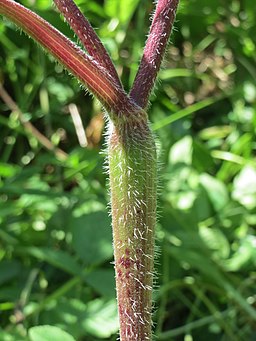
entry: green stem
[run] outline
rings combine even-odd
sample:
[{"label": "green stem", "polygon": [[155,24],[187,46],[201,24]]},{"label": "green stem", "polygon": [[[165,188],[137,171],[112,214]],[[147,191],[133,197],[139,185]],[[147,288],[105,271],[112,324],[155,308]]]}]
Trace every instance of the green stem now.
[{"label": "green stem", "polygon": [[116,122],[110,122],[109,145],[109,169],[114,249],[116,282],[120,327],[120,341],[141,341],[152,340],[151,322],[154,250],[154,233],[156,218],[156,173],[157,163],[155,142],[147,121],[147,114],[142,110],[140,113],[131,117],[127,115],[125,119],[122,118]]}]

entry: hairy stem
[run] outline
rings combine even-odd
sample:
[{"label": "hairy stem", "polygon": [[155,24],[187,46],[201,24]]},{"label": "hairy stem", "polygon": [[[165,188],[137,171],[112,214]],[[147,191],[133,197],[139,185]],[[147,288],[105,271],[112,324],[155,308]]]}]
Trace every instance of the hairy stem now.
[{"label": "hairy stem", "polygon": [[114,81],[118,84],[118,86],[122,87],[121,83],[118,76],[115,68],[105,48],[94,30],[88,21],[83,14],[76,5],[73,0],[54,0],[55,4],[59,10],[64,16],[67,21],[77,35],[81,42],[88,52],[100,65],[106,69],[112,77]]},{"label": "hairy stem", "polygon": [[33,12],[12,0],[0,0],[0,14],[4,15],[22,29],[48,51],[81,81],[95,95],[110,112],[124,113],[133,112],[136,106],[129,98],[122,88],[116,84],[106,70],[99,65],[94,59],[86,54],[82,50],[46,21]]},{"label": "hairy stem", "polygon": [[134,83],[130,93],[131,98],[141,107],[144,108],[147,106],[150,94],[151,91],[155,83],[156,78],[162,62],[167,43],[168,43],[173,24],[174,21],[179,0],[158,0],[150,30],[138,71],[136,75]]},{"label": "hairy stem", "polygon": [[95,94],[108,111],[110,119],[109,125],[108,152],[109,175],[111,195],[111,206],[117,295],[120,324],[120,335],[121,341],[152,341],[152,297],[154,254],[154,234],[156,219],[156,202],[157,164],[156,149],[153,135],[149,127],[147,115],[143,109],[147,106],[149,96],[159,70],[175,16],[179,0],[158,0],[156,10],[140,66],[129,97],[124,91],[113,65],[105,49],[92,28],[76,6],[73,0],[53,0],[56,4],[91,55],[88,55],[47,22],[32,12],[12,0],[0,0],[0,12],[20,27],[54,56],[70,71]]},{"label": "hairy stem", "polygon": [[142,111],[131,119],[118,121],[110,124],[109,146],[109,171],[111,195],[112,217],[113,232],[117,297],[120,323],[120,335],[121,341],[144,341],[152,339],[152,324],[151,320],[152,308],[153,267],[154,255],[154,234],[156,218],[156,150],[153,136],[149,128],[146,113]]}]

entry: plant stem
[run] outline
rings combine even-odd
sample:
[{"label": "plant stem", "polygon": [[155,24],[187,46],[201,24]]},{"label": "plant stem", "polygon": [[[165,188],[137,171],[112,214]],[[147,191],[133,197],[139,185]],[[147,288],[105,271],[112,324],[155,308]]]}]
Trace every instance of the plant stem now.
[{"label": "plant stem", "polygon": [[81,13],[72,0],[53,0],[56,4],[78,36],[90,55],[88,55],[42,18],[12,0],[0,0],[0,12],[20,27],[54,56],[85,85],[95,94],[109,113],[108,159],[111,196],[111,206],[117,295],[120,325],[120,335],[121,341],[152,341],[152,298],[154,255],[154,234],[156,219],[157,178],[157,158],[154,137],[149,127],[147,114],[143,109],[147,106],[150,93],[154,85],[156,77],[160,67],[171,30],[179,0],[158,0],[149,35],[137,75],[129,97],[124,91],[113,65],[105,49],[88,22]]},{"label": "plant stem", "polygon": [[91,56],[103,67],[109,72],[115,82],[122,88],[122,85],[120,81],[116,70],[110,57],[109,56],[107,51],[99,38],[87,19],[85,17],[76,5],[73,0],[54,0],[55,4],[59,10],[64,16],[67,21],[77,35],[83,45]]},{"label": "plant stem", "polygon": [[153,136],[148,125],[146,112],[142,111],[131,119],[110,123],[109,148],[109,171],[111,195],[112,218],[115,262],[116,284],[120,326],[120,335],[121,341],[144,341],[152,339],[152,322],[151,324],[154,248],[154,234],[156,218],[156,150]]},{"label": "plant stem", "polygon": [[122,88],[116,84],[106,69],[101,66],[90,56],[89,56],[60,32],[46,21],[30,10],[12,0],[0,0],[0,14],[4,15],[21,28],[34,39],[57,59],[83,83],[87,86],[90,91],[97,96],[97,97],[109,112],[119,112],[119,113],[132,111],[137,107],[128,97]]},{"label": "plant stem", "polygon": [[153,18],[148,38],[136,77],[130,93],[131,98],[141,107],[144,108],[148,105],[149,96],[154,85],[158,72],[160,68],[173,25],[179,0],[158,0],[155,12]]}]

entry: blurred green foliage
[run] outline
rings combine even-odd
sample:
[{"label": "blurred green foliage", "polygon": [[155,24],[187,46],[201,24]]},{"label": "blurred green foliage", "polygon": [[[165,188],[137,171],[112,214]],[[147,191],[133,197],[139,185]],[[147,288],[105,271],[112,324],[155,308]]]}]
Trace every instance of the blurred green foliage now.
[{"label": "blurred green foliage", "polygon": [[[255,340],[256,302],[255,286],[256,276],[256,166],[255,162],[256,140],[256,45],[255,4],[253,0],[208,1],[182,0],[180,5],[174,30],[159,81],[152,97],[149,114],[159,142],[160,162],[159,219],[156,233],[159,252],[156,271],[159,275],[156,282],[155,334],[158,340],[233,341]],[[115,340],[118,327],[115,297],[111,229],[106,207],[108,200],[106,176],[103,172],[104,155],[99,154],[103,141],[101,131],[103,119],[100,105],[82,90],[79,84],[35,44],[5,19],[0,21],[0,79],[5,89],[15,101],[23,114],[23,121],[31,123],[56,146],[68,153],[66,160],[61,159],[53,152],[42,147],[37,135],[26,132],[16,109],[11,111],[6,103],[0,100],[0,296],[0,341],[78,340],[82,341]],[[132,84],[147,32],[153,4],[145,0],[76,0],[97,31],[113,58],[126,89]],[[19,1],[44,17],[72,39],[74,35],[53,8],[50,0],[24,0]],[[69,109],[69,103],[75,103],[80,113],[88,137],[88,147],[80,147]]]}]

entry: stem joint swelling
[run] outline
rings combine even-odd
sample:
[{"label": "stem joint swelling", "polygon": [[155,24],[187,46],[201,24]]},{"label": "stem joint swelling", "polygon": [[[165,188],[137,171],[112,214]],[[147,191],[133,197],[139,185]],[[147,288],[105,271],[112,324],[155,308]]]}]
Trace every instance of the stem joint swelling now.
[{"label": "stem joint swelling", "polygon": [[124,90],[112,61],[96,33],[76,5],[73,0],[54,0],[55,4],[79,38],[87,53],[72,42],[60,32],[39,16],[13,0],[0,0],[0,14],[5,16],[21,28],[65,66],[68,70],[98,98],[109,114],[108,149],[108,161],[111,196],[111,207],[117,295],[120,324],[120,335],[121,341],[141,341],[152,340],[152,324],[151,320],[154,253],[154,232],[156,220],[156,199],[157,165],[156,150],[154,137],[149,127],[147,115],[144,111],[148,104],[149,97],[157,76],[169,38],[174,20],[179,0],[158,0],[152,22],[149,34],[139,68],[129,95]]}]

